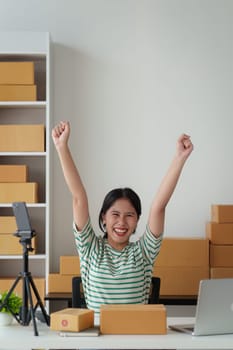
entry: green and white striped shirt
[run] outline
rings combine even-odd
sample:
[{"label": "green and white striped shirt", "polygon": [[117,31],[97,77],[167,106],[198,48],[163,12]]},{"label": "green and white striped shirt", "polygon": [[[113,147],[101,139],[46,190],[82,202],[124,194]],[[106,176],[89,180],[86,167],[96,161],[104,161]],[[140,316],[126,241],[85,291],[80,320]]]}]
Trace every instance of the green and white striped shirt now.
[{"label": "green and white striped shirt", "polygon": [[108,244],[107,239],[102,238],[95,235],[90,219],[89,219],[83,230],[79,232],[74,223],[73,227],[76,245],[80,259],[82,281],[86,303],[88,308],[93,310],[98,313],[101,304],[144,304],[148,303],[153,266],[155,259],[159,252],[162,240],[162,235],[158,238],[154,237],[147,226],[143,236],[137,242],[130,242],[122,251],[117,251]]}]

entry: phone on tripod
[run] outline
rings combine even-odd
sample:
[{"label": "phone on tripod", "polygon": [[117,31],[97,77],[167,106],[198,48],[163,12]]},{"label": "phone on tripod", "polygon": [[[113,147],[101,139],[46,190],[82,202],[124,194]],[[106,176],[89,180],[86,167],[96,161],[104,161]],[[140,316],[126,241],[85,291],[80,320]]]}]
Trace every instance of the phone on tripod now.
[{"label": "phone on tripod", "polygon": [[17,225],[18,231],[17,229],[16,235],[21,237],[25,239],[30,239],[32,238],[34,234],[34,229],[33,231],[30,223],[28,211],[26,206],[25,202],[15,202],[11,204],[13,205],[12,206]]}]

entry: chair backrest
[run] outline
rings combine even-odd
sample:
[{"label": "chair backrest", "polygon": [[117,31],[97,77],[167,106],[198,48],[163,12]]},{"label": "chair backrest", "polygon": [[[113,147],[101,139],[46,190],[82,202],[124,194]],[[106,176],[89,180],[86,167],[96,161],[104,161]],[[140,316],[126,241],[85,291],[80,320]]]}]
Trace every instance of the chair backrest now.
[{"label": "chair backrest", "polygon": [[[74,276],[72,280],[72,307],[77,308],[86,308],[86,304],[84,294],[82,287],[82,281],[80,276]],[[148,304],[157,304],[159,303],[160,291],[160,278],[158,277],[152,277],[151,284],[151,290]]]},{"label": "chair backrest", "polygon": [[151,304],[158,304],[160,299],[160,284],[161,282],[160,277],[157,277],[153,276],[151,282],[151,289],[148,303]]},{"label": "chair backrest", "polygon": [[82,285],[82,281],[80,276],[76,276],[72,278],[72,307],[75,308],[86,308],[86,304],[83,290]]}]

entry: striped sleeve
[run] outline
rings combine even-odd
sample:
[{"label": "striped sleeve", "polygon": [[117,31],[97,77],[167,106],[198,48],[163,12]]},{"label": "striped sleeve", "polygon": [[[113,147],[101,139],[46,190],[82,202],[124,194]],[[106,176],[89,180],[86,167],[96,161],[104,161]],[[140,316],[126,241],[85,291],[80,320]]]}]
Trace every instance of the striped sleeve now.
[{"label": "striped sleeve", "polygon": [[73,224],[73,231],[75,239],[76,248],[80,257],[81,258],[89,256],[93,250],[97,251],[98,247],[97,248],[98,243],[98,239],[95,234],[92,226],[90,218],[89,218],[85,226],[82,230],[83,231],[78,231],[77,227],[76,226],[74,221]]},{"label": "striped sleeve", "polygon": [[163,234],[161,234],[158,238],[154,236],[150,230],[148,225],[147,225],[145,233],[143,235],[138,242],[139,242],[140,245],[145,258],[149,263],[149,264],[153,264],[156,258],[159,253],[161,247],[163,236]]}]

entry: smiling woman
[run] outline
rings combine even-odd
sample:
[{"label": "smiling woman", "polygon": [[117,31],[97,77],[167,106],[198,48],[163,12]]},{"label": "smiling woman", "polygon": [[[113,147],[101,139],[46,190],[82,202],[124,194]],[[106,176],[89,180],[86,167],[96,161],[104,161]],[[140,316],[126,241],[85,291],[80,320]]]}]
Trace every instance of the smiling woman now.
[{"label": "smiling woman", "polygon": [[82,281],[87,307],[98,313],[101,304],[144,304],[148,303],[153,266],[160,249],[164,224],[166,207],[174,191],[184,165],[193,149],[192,143],[189,136],[184,134],[178,139],[175,156],[153,200],[144,234],[135,242],[130,242],[130,237],[134,233],[141,214],[141,204],[138,196],[131,188],[115,189],[106,194],[99,216],[100,229],[105,233],[103,237],[95,234],[89,215],[89,211],[87,195],[77,168],[74,163],[68,144],[70,133],[70,126],[68,122],[61,122],[52,130],[52,136],[61,164],[65,179],[73,199],[73,214],[74,220],[73,227],[76,245],[80,260]]}]

